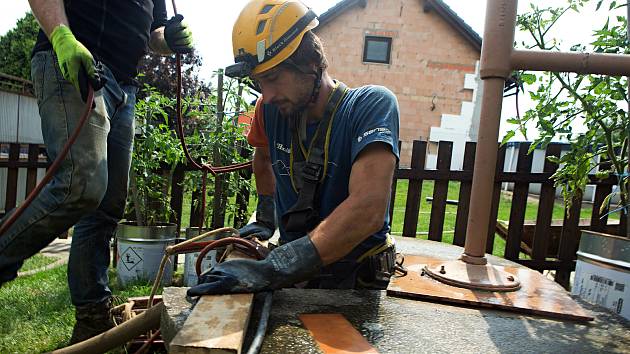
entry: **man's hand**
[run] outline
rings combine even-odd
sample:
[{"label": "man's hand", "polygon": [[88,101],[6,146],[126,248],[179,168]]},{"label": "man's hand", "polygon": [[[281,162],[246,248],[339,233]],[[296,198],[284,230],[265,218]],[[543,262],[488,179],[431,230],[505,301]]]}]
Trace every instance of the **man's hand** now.
[{"label": "man's hand", "polygon": [[59,25],[53,31],[50,36],[50,40],[58,60],[59,67],[64,78],[72,84],[76,88],[79,93],[83,93],[80,82],[80,75],[86,75],[88,80],[82,80],[93,82],[96,78],[95,62],[93,57],[89,50],[81,43],[77,40],[69,28],[64,25]]},{"label": "man's hand", "polygon": [[289,286],[308,279],[318,273],[322,265],[320,257],[308,235],[297,240],[290,242],[272,250],[266,259],[259,261],[240,259],[227,261],[216,266],[199,277],[199,284],[189,289],[187,293],[190,296],[196,296],[216,294],[260,292],[266,290],[273,290]]},{"label": "man's hand", "polygon": [[272,237],[276,228],[275,207],[274,196],[262,195],[258,194],[258,201],[256,213],[256,221],[245,226],[238,231],[241,237],[253,236],[260,240],[267,240]]},{"label": "man's hand", "polygon": [[190,53],[193,49],[193,39],[192,34],[186,23],[183,20],[183,16],[178,14],[167,21],[164,30],[164,38],[169,49],[173,52],[179,54],[183,54]]}]

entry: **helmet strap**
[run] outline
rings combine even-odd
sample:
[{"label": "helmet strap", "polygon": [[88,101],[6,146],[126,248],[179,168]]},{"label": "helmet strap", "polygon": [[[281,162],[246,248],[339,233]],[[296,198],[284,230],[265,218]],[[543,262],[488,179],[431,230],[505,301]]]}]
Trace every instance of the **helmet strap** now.
[{"label": "helmet strap", "polygon": [[323,70],[320,66],[316,70],[311,68],[310,70],[302,66],[298,65],[290,58],[280,64],[291,68],[303,74],[308,75],[314,75],[315,77],[312,91],[309,103],[316,103],[321,87],[322,78],[323,74]]},{"label": "helmet strap", "polygon": [[313,89],[312,91],[310,103],[315,103],[317,100],[321,87],[323,71],[321,67],[319,68],[318,68],[315,76]]}]

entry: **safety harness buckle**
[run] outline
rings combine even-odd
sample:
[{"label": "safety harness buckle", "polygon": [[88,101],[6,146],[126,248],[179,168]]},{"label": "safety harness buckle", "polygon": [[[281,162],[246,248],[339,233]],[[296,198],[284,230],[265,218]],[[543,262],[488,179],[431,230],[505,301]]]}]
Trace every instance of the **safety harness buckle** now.
[{"label": "safety harness buckle", "polygon": [[317,183],[321,180],[323,170],[323,166],[315,164],[309,163],[307,162],[303,168],[302,171],[302,175],[304,180],[310,182]]}]

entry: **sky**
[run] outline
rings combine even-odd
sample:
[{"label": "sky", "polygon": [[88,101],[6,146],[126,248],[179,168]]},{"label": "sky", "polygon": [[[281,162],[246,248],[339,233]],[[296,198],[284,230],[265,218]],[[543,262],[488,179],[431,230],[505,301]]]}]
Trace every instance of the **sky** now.
[{"label": "sky", "polygon": [[[241,10],[248,0],[176,0],[178,12],[183,14],[193,33],[196,47],[203,58],[204,63],[200,75],[202,79],[210,79],[213,71],[233,63],[231,40],[232,26]],[[568,13],[556,26],[556,30],[550,33],[552,37],[563,38],[562,49],[568,49],[572,44],[589,42],[594,28],[601,27],[605,21],[604,11],[594,12],[596,0],[591,0],[588,8],[579,14]],[[486,0],[444,0],[458,15],[478,33],[483,36]],[[30,9],[27,0],[2,0],[3,4],[0,13],[0,36],[13,28],[17,20],[23,16]],[[519,13],[525,12],[529,7],[531,2],[540,6],[563,6],[568,0],[520,0],[518,9]],[[302,0],[317,13],[321,14],[336,4],[340,0]],[[514,116],[515,109],[513,98],[504,100],[503,119]],[[521,112],[533,106],[530,100],[522,95],[519,103]],[[516,38],[517,42],[527,37],[525,33],[517,33]],[[172,15],[171,0],[166,0],[170,15]],[[502,134],[510,127],[503,123],[501,128]],[[619,15],[625,15],[625,10],[619,11]],[[517,139],[523,138],[517,135]]]}]

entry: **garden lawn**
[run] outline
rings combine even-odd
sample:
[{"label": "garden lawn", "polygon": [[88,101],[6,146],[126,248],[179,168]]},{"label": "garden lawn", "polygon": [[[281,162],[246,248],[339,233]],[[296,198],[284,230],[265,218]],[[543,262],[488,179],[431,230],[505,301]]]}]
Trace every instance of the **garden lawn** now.
[{"label": "garden lawn", "polygon": [[[432,203],[425,199],[433,195],[434,181],[424,181],[422,187],[420,209],[417,227],[417,238],[428,239],[428,234]],[[402,235],[406,201],[409,182],[405,180],[398,180],[391,231],[393,235]],[[453,240],[457,209],[457,205],[447,205],[445,213],[443,242],[452,244]],[[497,219],[508,222],[511,208],[511,192],[502,191]],[[538,201],[535,195],[531,195],[527,204],[525,220],[535,221],[537,216]],[[182,226],[186,228],[189,224],[191,199],[189,194],[185,194],[183,203]],[[495,237],[492,255],[504,257],[505,241],[497,234]],[[456,201],[459,197],[460,182],[449,182],[448,194],[447,199]],[[561,200],[557,200],[554,205],[553,220],[562,220],[564,216],[564,205]],[[250,198],[248,208],[249,216],[253,213],[256,207],[255,180],[252,179]],[[590,218],[592,207],[585,202],[581,211],[581,218]],[[233,221],[233,209],[228,209],[226,220],[226,225],[231,225]],[[523,253],[520,258],[528,258]],[[234,203],[233,196],[229,202]],[[210,202],[208,207],[213,208]],[[611,219],[616,218],[611,215]]]},{"label": "garden lawn", "polygon": [[[426,200],[426,197],[433,197],[434,181],[424,181],[422,187],[419,216],[417,227],[417,237],[423,239],[428,239],[428,234],[432,203]],[[406,201],[409,184],[407,180],[398,180],[397,185],[394,210],[392,224],[392,234],[397,235],[402,235]],[[457,209],[457,205],[448,205],[447,203],[446,207],[442,242],[453,244],[453,240]],[[511,192],[502,191],[499,207],[497,219],[506,221],[509,220],[511,205]],[[525,216],[525,220],[536,220],[538,205],[538,200],[530,197],[528,200]],[[500,257],[504,257],[505,241],[495,233],[493,250],[492,254]],[[452,200],[458,200],[460,184],[459,182],[449,182],[447,199]],[[558,199],[555,203],[553,213],[553,220],[562,220],[564,216],[564,203]],[[581,213],[581,218],[590,218],[592,208],[588,204],[584,204]],[[520,258],[527,258],[523,253]]]},{"label": "garden lawn", "polygon": [[[61,266],[29,276],[20,277],[0,288],[0,344],[0,353],[36,353],[47,352],[66,346],[71,334],[74,323],[74,308],[71,303],[67,282],[66,264]],[[110,286],[115,295],[125,302],[127,297],[140,296],[146,296],[150,294],[151,287],[147,285],[134,286],[124,290],[118,289],[115,274],[112,270],[110,274]],[[26,261],[22,270],[34,269],[50,263],[50,257],[36,256]],[[121,350],[113,352],[125,353]]]}]

